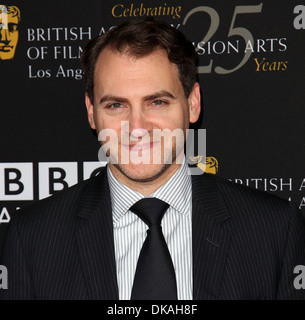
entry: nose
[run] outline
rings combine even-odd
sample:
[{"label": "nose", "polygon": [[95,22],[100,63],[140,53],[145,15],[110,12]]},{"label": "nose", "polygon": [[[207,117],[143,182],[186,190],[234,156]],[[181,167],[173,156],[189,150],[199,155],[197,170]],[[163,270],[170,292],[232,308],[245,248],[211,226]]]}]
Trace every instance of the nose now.
[{"label": "nose", "polygon": [[142,138],[144,138],[152,129],[151,123],[150,123],[149,119],[142,108],[133,108],[131,112],[129,118],[129,128],[131,137],[133,137],[137,139]]}]

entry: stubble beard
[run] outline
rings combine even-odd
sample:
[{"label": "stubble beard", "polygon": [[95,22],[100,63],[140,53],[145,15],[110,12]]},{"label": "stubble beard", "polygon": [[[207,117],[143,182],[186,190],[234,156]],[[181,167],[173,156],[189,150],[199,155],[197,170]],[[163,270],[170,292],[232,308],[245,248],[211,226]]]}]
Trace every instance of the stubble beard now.
[{"label": "stubble beard", "polygon": [[[177,157],[175,148],[173,148],[170,156],[165,156],[162,162],[150,176],[141,178],[136,176],[126,168],[120,164],[113,164],[117,169],[119,172],[132,181],[141,183],[154,181],[155,180],[162,176],[169,168],[171,166],[176,164],[176,161]],[[168,159],[172,160],[168,163],[169,162],[164,159],[170,160]]]},{"label": "stubble beard", "polygon": [[128,170],[127,170],[119,164],[114,164],[114,165],[120,172],[122,174],[129,179],[135,182],[142,182],[142,183],[146,182],[150,182],[155,180],[161,176],[162,176],[165,171],[172,165],[170,164],[163,164],[161,168],[160,168],[152,175],[148,177],[144,178],[142,178],[136,177],[128,173]]},{"label": "stubble beard", "polygon": [[[162,147],[160,152],[163,153],[163,157],[161,157],[161,163],[152,170],[151,175],[144,177],[140,177],[133,173],[137,171],[137,166],[142,166],[144,164],[134,165],[129,171],[128,164],[124,165],[117,161],[112,164],[121,174],[131,181],[140,183],[151,182],[157,179],[163,175],[172,165],[177,166],[176,160],[181,160],[181,156],[184,155],[184,145],[180,145],[175,144],[172,148],[170,152],[166,152]],[[145,167],[140,169],[140,167],[138,168],[145,173]],[[155,166],[155,163],[147,164],[145,165],[151,166],[149,165]],[[122,157],[118,154],[118,158]],[[183,162],[179,162],[179,166],[180,164]],[[109,154],[106,155],[109,157]]]}]

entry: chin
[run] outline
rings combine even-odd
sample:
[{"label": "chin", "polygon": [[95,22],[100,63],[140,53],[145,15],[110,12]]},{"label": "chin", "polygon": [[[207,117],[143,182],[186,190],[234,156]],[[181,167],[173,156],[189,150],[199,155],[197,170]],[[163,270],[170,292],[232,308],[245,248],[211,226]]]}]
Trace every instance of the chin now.
[{"label": "chin", "polygon": [[125,176],[129,179],[133,181],[140,182],[147,182],[152,181],[156,179],[162,175],[167,169],[170,165],[168,164],[163,164],[155,165],[157,164],[152,165],[152,164],[124,165],[120,165],[116,164],[115,167]]}]

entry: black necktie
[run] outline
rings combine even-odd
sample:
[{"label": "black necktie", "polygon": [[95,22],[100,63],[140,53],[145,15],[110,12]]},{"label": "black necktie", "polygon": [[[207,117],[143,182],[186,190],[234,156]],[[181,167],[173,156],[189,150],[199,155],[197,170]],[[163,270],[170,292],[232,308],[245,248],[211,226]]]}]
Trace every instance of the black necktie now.
[{"label": "black necktie", "polygon": [[131,296],[131,300],[177,300],[177,290],[175,272],[169,251],[162,232],[161,223],[163,216],[169,205],[161,200],[154,198],[144,198],[133,205],[130,210],[139,216],[149,227],[146,238],[141,250],[138,260]]}]

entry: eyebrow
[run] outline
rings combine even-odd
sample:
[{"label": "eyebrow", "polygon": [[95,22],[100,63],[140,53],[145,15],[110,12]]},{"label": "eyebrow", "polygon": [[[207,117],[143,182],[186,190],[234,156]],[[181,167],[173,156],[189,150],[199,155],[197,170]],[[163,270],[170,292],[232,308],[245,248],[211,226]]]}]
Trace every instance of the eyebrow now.
[{"label": "eyebrow", "polygon": [[[148,101],[166,97],[171,99],[175,99],[175,96],[169,92],[167,91],[160,91],[146,96],[142,99],[145,101]],[[128,99],[123,97],[112,95],[106,95],[101,98],[99,103],[102,104],[106,102],[112,101],[116,101],[122,103],[128,103],[129,101]]]}]

